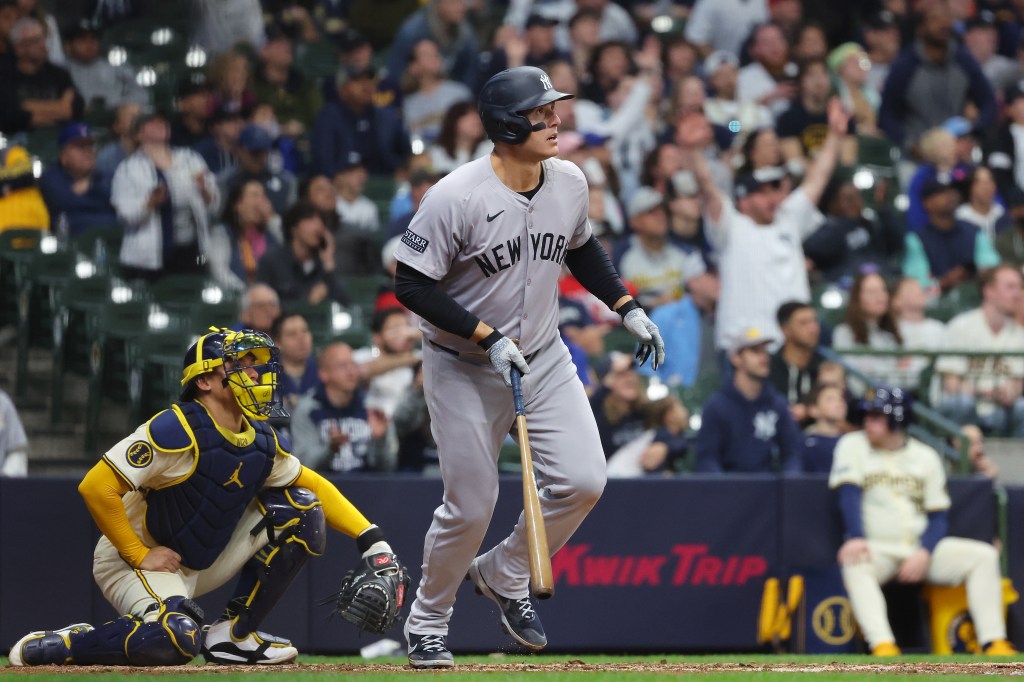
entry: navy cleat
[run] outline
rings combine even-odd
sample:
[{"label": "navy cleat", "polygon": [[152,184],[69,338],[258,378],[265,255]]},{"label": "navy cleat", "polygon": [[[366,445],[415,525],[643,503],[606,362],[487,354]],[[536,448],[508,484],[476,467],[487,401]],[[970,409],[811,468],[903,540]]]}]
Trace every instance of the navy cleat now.
[{"label": "navy cleat", "polygon": [[478,559],[473,559],[466,578],[474,583],[476,592],[491,599],[499,606],[501,623],[508,634],[521,645],[534,651],[539,651],[547,645],[547,638],[540,620],[530,596],[514,599],[503,597],[492,590],[481,575],[478,564]]},{"label": "navy cleat", "polygon": [[72,663],[70,650],[72,637],[76,637],[93,630],[93,626],[83,623],[71,625],[54,631],[38,631],[30,633],[23,637],[11,648],[8,659],[11,666],[63,665]]},{"label": "navy cleat", "polygon": [[446,636],[433,634],[420,635],[413,633],[407,633],[407,639],[409,644],[408,655],[409,664],[412,668],[419,669],[445,668],[454,667],[453,654],[447,649]]}]

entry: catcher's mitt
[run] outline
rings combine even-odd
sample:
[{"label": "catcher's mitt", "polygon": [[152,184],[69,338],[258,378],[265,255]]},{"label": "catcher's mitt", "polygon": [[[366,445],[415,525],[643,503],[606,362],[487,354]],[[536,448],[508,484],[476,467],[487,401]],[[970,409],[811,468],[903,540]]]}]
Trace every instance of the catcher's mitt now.
[{"label": "catcher's mitt", "polygon": [[335,613],[366,632],[383,633],[389,630],[397,620],[410,584],[408,572],[395,555],[388,552],[381,552],[363,558],[355,569],[348,572],[343,578],[339,592],[334,597]]}]

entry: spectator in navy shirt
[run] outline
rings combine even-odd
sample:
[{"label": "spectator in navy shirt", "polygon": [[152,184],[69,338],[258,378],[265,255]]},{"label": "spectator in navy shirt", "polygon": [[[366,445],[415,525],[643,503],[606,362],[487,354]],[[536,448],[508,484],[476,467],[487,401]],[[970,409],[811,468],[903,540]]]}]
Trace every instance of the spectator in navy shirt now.
[{"label": "spectator in navy shirt", "polygon": [[39,179],[40,188],[54,224],[58,223],[62,214],[67,220],[69,235],[73,237],[92,227],[104,227],[118,224],[117,215],[111,203],[111,187],[109,179],[102,177],[96,168],[96,149],[94,136],[89,126],[83,123],[69,123],[61,130],[58,140],[60,150],[57,164],[48,166]]},{"label": "spectator in navy shirt", "polygon": [[831,471],[834,451],[836,444],[845,431],[848,408],[844,388],[836,384],[817,384],[806,399],[807,410],[814,422],[804,431],[801,446],[801,462],[803,471],[809,473],[826,473]]},{"label": "spectator in navy shirt", "polygon": [[613,456],[617,450],[640,436],[646,429],[644,408],[646,401],[643,389],[632,358],[627,354],[615,352],[607,357],[607,369],[602,378],[602,385],[592,396],[590,401],[606,458]]},{"label": "spectator in navy shirt", "polygon": [[358,389],[360,375],[350,347],[344,343],[332,343],[321,352],[318,361],[320,384],[311,394],[300,399],[292,416],[291,427],[293,454],[307,467],[322,471],[345,472],[388,471],[396,468],[394,458],[387,456],[387,420],[381,411],[366,409],[363,392]]},{"label": "spectator in navy shirt", "polygon": [[389,175],[402,165],[411,153],[410,139],[402,121],[400,109],[393,106],[375,107],[376,73],[372,68],[349,66],[339,68],[335,80],[339,99],[325,105],[316,119],[311,137],[316,142],[313,146],[312,157],[314,171],[331,178],[352,159],[361,160],[371,175]]},{"label": "spectator in navy shirt", "polygon": [[711,397],[705,406],[701,426],[696,439],[696,460],[695,471],[729,473],[800,472],[800,434],[785,399],[768,384],[770,357],[768,347],[774,340],[755,327],[747,327],[731,341],[729,351],[734,371],[732,383],[724,386]]}]

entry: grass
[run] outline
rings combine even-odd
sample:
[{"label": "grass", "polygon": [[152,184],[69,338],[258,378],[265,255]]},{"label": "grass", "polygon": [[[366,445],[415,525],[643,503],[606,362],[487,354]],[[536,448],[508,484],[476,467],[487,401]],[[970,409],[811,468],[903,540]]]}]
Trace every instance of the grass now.
[{"label": "grass", "polygon": [[418,676],[433,680],[442,676],[455,678],[460,682],[499,682],[525,680],[549,682],[639,682],[698,677],[701,682],[765,681],[778,682],[799,678],[821,682],[905,680],[910,675],[926,675],[929,682],[944,680],[990,680],[995,675],[1024,675],[1024,663],[962,655],[947,656],[909,655],[888,659],[876,659],[865,656],[828,656],[744,654],[683,656],[679,655],[585,655],[531,655],[457,656],[458,668],[445,671],[414,671],[408,668],[404,658],[384,658],[367,661],[357,657],[302,656],[299,665],[282,669],[235,669],[194,665],[178,668],[115,670],[108,668],[76,668],[2,669],[0,675],[12,679],[14,674],[24,674],[31,682],[54,681],[123,682],[126,676],[133,680],[166,680],[171,677],[197,682],[244,682],[280,680],[357,680],[371,682],[406,682]]}]

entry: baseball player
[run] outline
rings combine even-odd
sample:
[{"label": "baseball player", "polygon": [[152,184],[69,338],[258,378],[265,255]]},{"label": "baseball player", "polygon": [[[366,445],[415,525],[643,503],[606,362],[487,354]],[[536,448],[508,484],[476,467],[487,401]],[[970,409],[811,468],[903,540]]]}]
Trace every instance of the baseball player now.
[{"label": "baseball player", "polygon": [[510,367],[520,370],[543,514],[551,554],[563,546],[599,498],[606,480],[605,458],[586,395],[558,331],[557,281],[564,262],[586,288],[623,316],[624,326],[639,340],[642,360],[654,353],[654,367],[664,360],[664,346],[658,329],[627,292],[588,223],[588,187],[583,173],[573,164],[557,159],[559,118],[554,103],[573,96],[556,91],[544,70],[519,66],[493,75],[481,90],[477,105],[486,131],[496,147],[491,155],[464,164],[430,188],[397,248],[396,295],[405,306],[422,317],[424,387],[446,491],[424,542],[423,573],[406,625],[409,661],[414,668],[451,667],[454,661],[447,644],[448,625],[460,580],[465,576],[500,607],[500,621],[517,643],[537,651],[548,643],[530,595],[526,534],[523,517],[504,541],[475,559],[492,515],[498,491],[497,457],[502,443],[515,419],[510,383]]},{"label": "baseball player", "polygon": [[966,584],[968,605],[983,652],[989,655],[1006,656],[1018,653],[1006,639],[998,552],[992,545],[974,540],[946,536],[950,502],[942,463],[937,451],[906,434],[911,416],[909,398],[898,388],[881,388],[861,406],[865,409],[864,429],[841,437],[836,447],[829,483],[837,492],[846,538],[837,555],[852,609],[873,655],[892,656],[900,653],[891,630],[881,586],[894,578],[904,583],[925,582],[943,585]]},{"label": "baseball player", "polygon": [[[325,523],[354,538],[365,559],[394,558],[380,528],[369,523],[333,485],[290,456],[288,443],[264,420],[284,415],[277,402],[278,352],[270,338],[262,332],[218,330],[200,337],[185,353],[181,401],[156,415],[106,452],[78,487],[102,534],[94,554],[94,576],[105,597],[122,616],[97,627],[79,623],[54,631],[35,631],[21,638],[9,652],[10,665],[173,665],[187,663],[201,651],[207,662],[226,664],[279,664],[294,661],[298,652],[290,642],[256,630],[310,556],[322,555],[326,541]],[[235,591],[219,620],[201,630],[203,613],[191,599],[217,588],[239,573]]]}]

